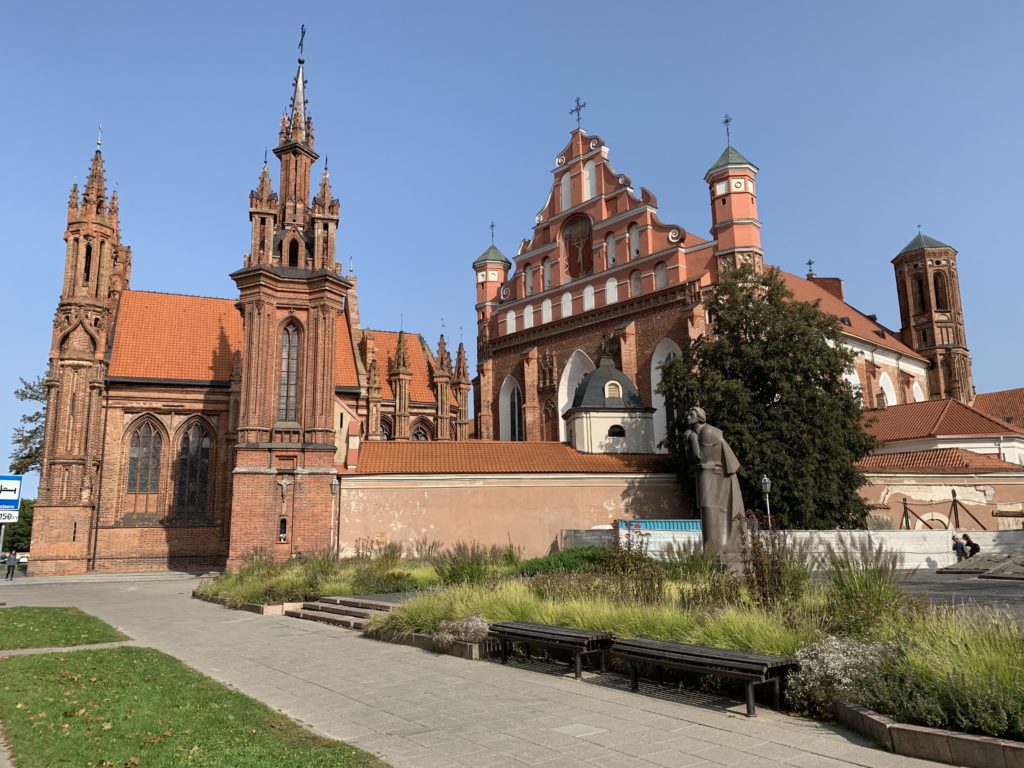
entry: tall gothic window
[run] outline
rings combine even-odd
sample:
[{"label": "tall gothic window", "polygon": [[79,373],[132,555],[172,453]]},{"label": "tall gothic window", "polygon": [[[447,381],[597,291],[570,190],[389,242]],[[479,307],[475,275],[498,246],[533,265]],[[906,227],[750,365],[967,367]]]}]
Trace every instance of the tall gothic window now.
[{"label": "tall gothic window", "polygon": [[279,386],[279,406],[278,421],[296,421],[298,349],[298,330],[294,325],[288,324],[282,332],[280,381]]},{"label": "tall gothic window", "polygon": [[161,445],[162,441],[160,434],[150,423],[145,423],[133,433],[130,442],[127,484],[127,492],[149,494],[158,492]]},{"label": "tall gothic window", "polygon": [[934,284],[935,310],[949,310],[948,294],[945,277],[941,272],[934,273]]},{"label": "tall gothic window", "polygon": [[211,443],[209,435],[200,424],[196,423],[183,436],[179,447],[177,484],[176,489],[176,510],[179,515],[191,517],[205,516],[207,508],[210,447]]},{"label": "tall gothic window", "polygon": [[92,254],[92,245],[87,243],[85,250],[83,273],[83,283],[88,284],[91,276]]},{"label": "tall gothic window", "polygon": [[510,438],[513,441],[523,441],[525,438],[522,394],[517,385],[510,393],[509,402],[510,414],[509,412]]},{"label": "tall gothic window", "polygon": [[927,307],[925,297],[924,283],[920,277],[915,277],[913,280],[913,291],[915,311],[920,312],[926,311]]}]

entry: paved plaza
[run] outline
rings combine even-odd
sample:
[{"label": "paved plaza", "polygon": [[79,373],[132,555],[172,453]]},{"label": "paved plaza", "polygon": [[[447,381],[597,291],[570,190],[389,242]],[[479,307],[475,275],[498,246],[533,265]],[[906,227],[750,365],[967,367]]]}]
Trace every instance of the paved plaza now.
[{"label": "paved plaza", "polygon": [[755,719],[745,717],[743,704],[694,694],[680,695],[645,685],[641,694],[630,693],[625,677],[589,673],[576,682],[566,666],[473,662],[367,639],[354,632],[312,622],[232,611],[189,597],[198,580],[180,574],[158,578],[19,579],[0,588],[0,601],[8,605],[75,606],[99,617],[131,636],[138,644],[154,647],[306,724],[315,731],[376,753],[396,768],[417,768],[547,766],[551,768],[670,768],[730,766],[749,768],[841,768],[845,767],[906,768],[939,764],[894,755],[873,747],[864,738],[839,727],[781,714],[761,706]]}]

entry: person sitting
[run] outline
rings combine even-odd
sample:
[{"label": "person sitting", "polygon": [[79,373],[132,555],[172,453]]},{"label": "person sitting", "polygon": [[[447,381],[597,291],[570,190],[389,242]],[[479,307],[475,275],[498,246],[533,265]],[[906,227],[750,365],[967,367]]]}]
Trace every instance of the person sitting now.
[{"label": "person sitting", "polygon": [[965,544],[955,533],[952,537],[953,544],[952,545],[952,549],[956,557],[958,563],[962,561],[967,557]]},{"label": "person sitting", "polygon": [[967,553],[967,558],[972,558],[980,552],[980,545],[973,541],[969,535],[965,533],[963,537],[965,549]]}]

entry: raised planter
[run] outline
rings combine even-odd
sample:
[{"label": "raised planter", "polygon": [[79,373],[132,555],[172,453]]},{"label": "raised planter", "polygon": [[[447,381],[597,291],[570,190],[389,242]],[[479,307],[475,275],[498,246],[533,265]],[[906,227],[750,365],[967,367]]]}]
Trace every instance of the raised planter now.
[{"label": "raised planter", "polygon": [[851,703],[839,702],[836,709],[837,720],[851,729],[871,739],[883,747],[900,755],[972,768],[1024,768],[1024,743],[934,728],[898,723],[869,709]]},{"label": "raised planter", "polygon": [[439,647],[430,635],[415,633],[402,634],[385,636],[369,635],[364,636],[383,641],[411,646],[434,652],[471,660],[479,660],[487,657],[496,650],[496,642],[489,640],[479,643],[456,642],[447,648]]},{"label": "raised planter", "polygon": [[225,599],[217,596],[205,595],[198,592],[198,590],[195,590],[191,593],[193,598],[217,604],[230,609],[241,610],[262,615],[274,616],[283,615],[285,610],[295,610],[302,606],[302,602],[289,602],[278,604],[265,604],[246,603],[236,608],[228,605]]}]

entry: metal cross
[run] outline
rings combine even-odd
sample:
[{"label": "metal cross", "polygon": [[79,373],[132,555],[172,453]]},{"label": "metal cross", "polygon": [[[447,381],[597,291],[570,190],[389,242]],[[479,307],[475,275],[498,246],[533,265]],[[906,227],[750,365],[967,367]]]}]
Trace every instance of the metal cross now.
[{"label": "metal cross", "polygon": [[578,128],[581,128],[581,115],[582,111],[587,105],[587,103],[583,101],[578,97],[575,98],[575,106],[569,110],[570,114],[575,114]]},{"label": "metal cross", "polygon": [[306,31],[303,23],[300,32],[300,40],[298,46],[300,52],[300,56],[302,56],[304,52],[304,39]]},{"label": "metal cross", "polygon": [[494,245],[495,237],[495,223],[492,221],[490,224],[491,238],[491,242],[492,246]]},{"label": "metal cross", "polygon": [[806,263],[807,263],[808,269],[808,274],[813,274],[813,267],[814,263],[813,259],[809,259]]},{"label": "metal cross", "polygon": [[725,114],[722,123],[725,127],[726,132],[727,136],[727,146],[731,146],[731,139],[730,126],[732,119],[729,114]]}]

